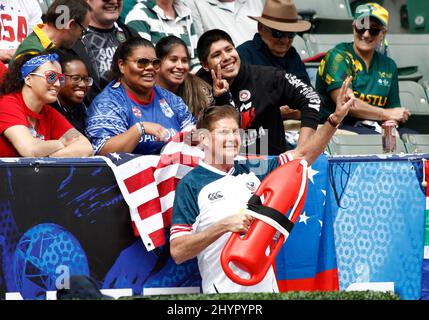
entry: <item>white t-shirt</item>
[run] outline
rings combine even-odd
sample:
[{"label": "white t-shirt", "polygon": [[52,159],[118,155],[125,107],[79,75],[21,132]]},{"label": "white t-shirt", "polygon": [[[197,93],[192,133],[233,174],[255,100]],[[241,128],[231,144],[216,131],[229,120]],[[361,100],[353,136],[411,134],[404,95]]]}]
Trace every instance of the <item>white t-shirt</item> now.
[{"label": "white t-shirt", "polygon": [[[227,174],[211,166],[201,162],[199,166],[186,175],[179,184],[176,193],[181,196],[175,199],[172,225],[170,233],[170,241],[183,235],[201,232],[220,220],[247,207],[247,202],[261,183],[261,178],[278,166],[279,160],[275,158],[265,162],[262,176],[258,176],[247,170],[247,166],[234,166],[235,172]],[[232,281],[224,272],[220,261],[221,251],[232,233],[226,233],[202,251],[197,256],[199,269],[202,279],[202,289],[204,293],[249,292],[279,292],[274,271],[271,266],[264,279],[258,284],[251,286],[242,286]],[[231,267],[235,273],[243,279],[247,278],[244,272]]]},{"label": "white t-shirt", "polygon": [[34,26],[42,22],[41,15],[42,17],[42,12],[37,0],[0,0],[0,50],[16,49],[25,38],[31,33]]}]

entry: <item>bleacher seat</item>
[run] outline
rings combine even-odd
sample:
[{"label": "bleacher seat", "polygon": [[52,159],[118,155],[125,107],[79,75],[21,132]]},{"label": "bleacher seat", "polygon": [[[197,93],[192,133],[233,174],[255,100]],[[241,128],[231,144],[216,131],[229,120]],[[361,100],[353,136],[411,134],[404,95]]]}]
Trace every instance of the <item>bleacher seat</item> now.
[{"label": "bleacher seat", "polygon": [[300,56],[302,60],[306,59],[310,57],[309,50],[305,41],[300,35],[298,35],[294,38],[293,43],[293,45],[297,51]]},{"label": "bleacher seat", "polygon": [[390,56],[397,64],[398,68],[411,67],[418,67],[417,71],[420,72],[425,80],[429,80],[429,65],[428,61],[429,53],[429,35],[419,34],[390,34],[388,33],[386,37],[388,42],[388,51]]},{"label": "bleacher seat", "polygon": [[310,21],[312,24],[311,33],[316,34],[334,34],[347,32],[350,28],[352,21],[353,21],[350,8],[349,1],[347,0],[326,0],[322,1],[316,0],[296,0],[295,4],[299,13],[303,19]]},{"label": "bleacher seat", "polygon": [[326,52],[334,47],[338,44],[344,42],[353,42],[352,26],[350,21],[349,27],[346,33],[338,34],[304,34],[304,39],[306,42],[307,46],[310,56],[313,56],[320,53]]},{"label": "bleacher seat", "polygon": [[404,142],[408,153],[429,153],[429,134],[403,134],[402,139]]},{"label": "bleacher seat", "polygon": [[424,33],[429,34],[429,7],[427,1],[417,0],[408,0],[406,1],[409,31],[412,33]]},{"label": "bleacher seat", "polygon": [[[410,80],[416,82],[423,78],[429,81],[429,65],[428,61],[429,53],[429,35],[392,34],[387,34],[388,50],[388,54],[397,64],[399,72],[399,80],[404,81]],[[306,47],[310,56],[326,52],[334,47],[338,44],[344,42],[353,42],[353,37],[351,22],[342,33],[330,34],[307,33],[303,35],[304,40],[306,43]]]},{"label": "bleacher seat", "polygon": [[[328,150],[330,155],[364,155],[381,154],[383,153],[382,144],[382,135],[334,135],[331,139],[328,145]],[[405,143],[398,137],[396,139],[396,153],[406,153]]]},{"label": "bleacher seat", "polygon": [[419,83],[412,81],[399,81],[399,93],[401,102],[401,106],[408,108],[411,112],[411,116],[407,122],[406,126],[413,129],[422,134],[429,133],[429,106],[428,101],[425,90]]},{"label": "bleacher seat", "polygon": [[317,17],[342,19],[352,18],[350,6],[349,1],[347,0],[295,0],[295,5],[298,11],[305,9],[311,9],[315,10]]},{"label": "bleacher seat", "polygon": [[424,115],[429,115],[429,106],[426,94],[423,87],[420,84],[413,81],[399,81],[399,90],[401,102],[402,105],[410,110],[413,114]]},{"label": "bleacher seat", "polygon": [[382,6],[384,6],[384,0],[350,0],[350,4],[351,12],[354,13],[357,7],[357,6],[368,3],[368,2],[372,2],[377,3]]}]

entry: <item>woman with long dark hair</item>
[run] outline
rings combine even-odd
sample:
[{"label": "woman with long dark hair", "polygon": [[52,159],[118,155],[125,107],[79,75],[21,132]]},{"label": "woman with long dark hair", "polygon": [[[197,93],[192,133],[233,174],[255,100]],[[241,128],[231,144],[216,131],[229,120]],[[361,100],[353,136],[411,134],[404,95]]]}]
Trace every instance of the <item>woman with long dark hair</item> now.
[{"label": "woman with long dark hair", "polygon": [[102,155],[113,152],[128,152],[142,154],[159,154],[166,140],[182,129],[196,122],[181,98],[173,94],[167,90],[155,85],[156,76],[160,66],[160,61],[156,56],[153,44],[148,40],[138,37],[132,37],[120,45],[114,55],[112,66],[112,81],[107,86],[94,100],[88,109],[88,116],[86,122],[86,134],[91,140],[95,153]]},{"label": "woman with long dark hair", "polygon": [[58,54],[23,55],[15,61],[5,75],[0,85],[0,157],[43,157],[47,156],[54,157],[74,157],[89,156],[93,154],[89,141],[77,130],[57,111],[49,105],[56,101],[60,88],[64,81],[64,76],[61,72]]},{"label": "woman with long dark hair", "polygon": [[184,41],[176,36],[171,35],[163,38],[158,41],[155,47],[157,57],[161,60],[160,71],[159,69],[157,80],[158,85],[174,93],[182,98],[194,116],[198,116],[201,109],[209,105],[213,104],[214,100],[212,94],[212,88],[208,83],[190,72],[190,54]]}]

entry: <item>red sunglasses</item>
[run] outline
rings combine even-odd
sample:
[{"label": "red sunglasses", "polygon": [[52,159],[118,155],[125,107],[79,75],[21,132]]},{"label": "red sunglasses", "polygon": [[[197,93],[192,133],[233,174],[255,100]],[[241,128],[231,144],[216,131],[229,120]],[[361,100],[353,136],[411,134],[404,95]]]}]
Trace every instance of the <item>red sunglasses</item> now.
[{"label": "red sunglasses", "polygon": [[65,75],[52,70],[47,70],[49,71],[45,71],[43,74],[39,73],[31,73],[28,75],[34,75],[45,78],[48,84],[52,84],[56,83],[57,79],[59,81],[61,86],[64,86],[65,82]]}]

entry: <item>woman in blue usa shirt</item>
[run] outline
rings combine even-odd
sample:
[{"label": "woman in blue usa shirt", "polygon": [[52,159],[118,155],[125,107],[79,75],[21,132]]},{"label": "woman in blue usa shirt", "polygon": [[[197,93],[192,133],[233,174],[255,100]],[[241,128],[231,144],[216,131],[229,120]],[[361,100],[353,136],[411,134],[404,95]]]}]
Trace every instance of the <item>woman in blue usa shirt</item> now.
[{"label": "woman in blue usa shirt", "polygon": [[159,154],[166,140],[187,126],[195,124],[194,118],[181,98],[155,84],[155,78],[160,66],[160,61],[156,56],[153,44],[147,40],[139,37],[132,37],[119,46],[113,59],[112,68],[112,80],[107,86],[94,100],[88,110],[88,115],[86,121],[86,135],[91,141],[95,153],[101,155],[113,152],[125,152],[143,154]]}]

